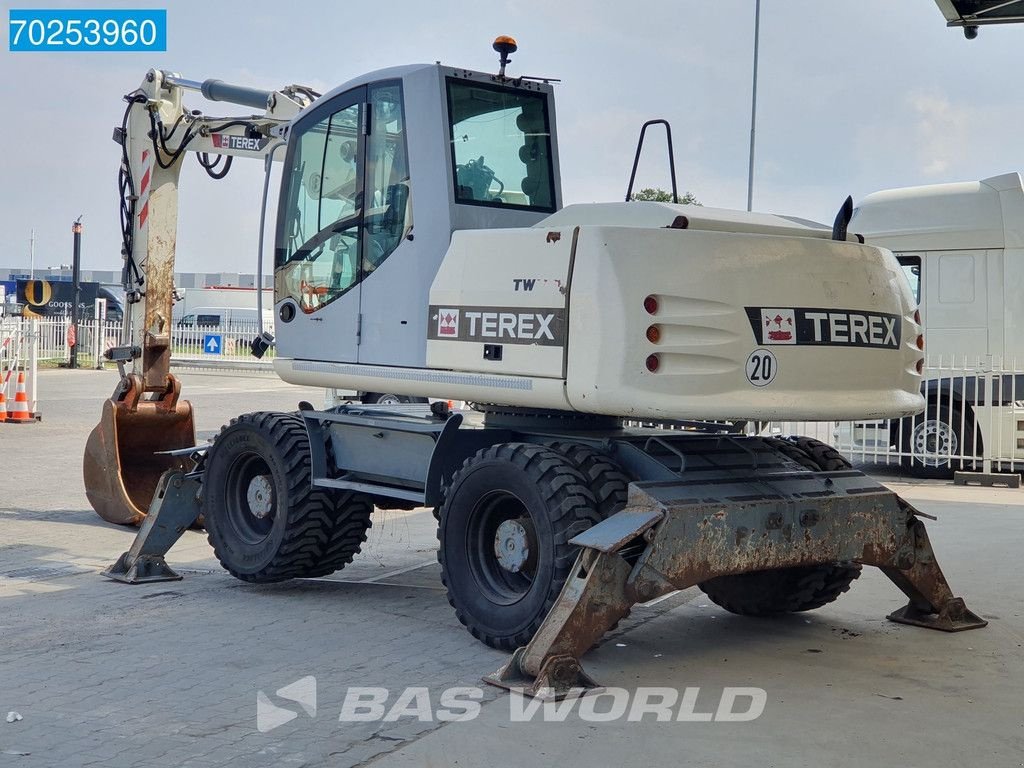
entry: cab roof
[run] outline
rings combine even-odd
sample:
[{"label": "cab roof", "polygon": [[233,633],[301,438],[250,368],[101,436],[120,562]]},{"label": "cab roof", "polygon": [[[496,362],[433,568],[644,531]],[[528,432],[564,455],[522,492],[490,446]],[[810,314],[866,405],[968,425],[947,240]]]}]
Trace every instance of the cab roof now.
[{"label": "cab roof", "polygon": [[1024,191],[1020,174],[1015,172],[982,180],[892,189],[873,193],[864,198],[855,211],[849,229],[864,235],[867,242],[900,251],[921,250],[944,250],[1024,247]]}]

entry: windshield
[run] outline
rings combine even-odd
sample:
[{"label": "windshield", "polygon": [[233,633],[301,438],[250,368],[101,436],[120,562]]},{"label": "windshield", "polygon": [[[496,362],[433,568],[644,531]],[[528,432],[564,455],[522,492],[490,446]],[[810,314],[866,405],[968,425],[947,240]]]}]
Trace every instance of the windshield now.
[{"label": "windshield", "polygon": [[554,199],[549,120],[545,94],[449,79],[447,85],[456,203],[521,208],[544,211],[554,211]]}]

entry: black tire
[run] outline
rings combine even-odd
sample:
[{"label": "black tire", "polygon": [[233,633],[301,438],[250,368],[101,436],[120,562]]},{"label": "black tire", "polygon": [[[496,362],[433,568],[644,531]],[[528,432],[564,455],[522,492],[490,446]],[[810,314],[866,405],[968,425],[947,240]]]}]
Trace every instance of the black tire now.
[{"label": "black tire", "polygon": [[951,408],[948,401],[929,401],[924,413],[901,420],[898,438],[902,456],[901,461],[903,467],[912,474],[924,478],[950,478],[956,470],[970,468],[974,463],[957,460],[951,457],[958,455],[970,456],[975,454],[975,445],[980,446],[980,438],[977,434],[972,411],[962,413],[955,405]]},{"label": "black tire", "polygon": [[765,442],[803,466],[813,471],[838,471],[852,468],[852,464],[834,448],[828,444],[814,438],[793,436],[785,438],[766,438]]},{"label": "black tire", "polygon": [[311,486],[311,464],[308,434],[301,416],[290,413],[258,412],[237,417],[221,431],[207,455],[203,480],[203,511],[210,544],[222,566],[238,579],[258,584],[329,573],[346,565],[359,550],[369,524],[372,507],[366,498],[357,494],[338,495]]},{"label": "black tire", "polygon": [[369,392],[361,394],[360,398],[362,404],[395,404],[418,403],[428,403],[428,398],[400,395],[389,393],[376,393]]},{"label": "black tire", "polygon": [[782,438],[765,438],[764,442],[793,461],[812,471],[818,471],[818,466],[809,455],[798,447],[792,439]]},{"label": "black tire", "polygon": [[[855,563],[844,562],[813,566],[803,566],[718,577],[699,584],[700,589],[715,603],[726,610],[736,614],[750,616],[765,616],[812,610],[832,602],[848,590],[861,573],[861,566]],[[816,471],[838,471],[851,468],[850,462],[831,446],[816,439],[804,437],[792,437],[784,439],[770,438],[766,441],[778,450],[807,468]]]},{"label": "black tire", "polygon": [[360,552],[362,543],[367,540],[367,532],[372,525],[371,515],[376,507],[366,495],[355,493],[345,493],[332,496],[333,508],[327,520],[326,531],[327,537],[315,566],[303,573],[303,577],[310,578],[325,576],[343,569]]},{"label": "black tire", "polygon": [[630,479],[617,462],[593,448],[584,444],[568,442],[556,442],[549,446],[562,454],[577,468],[587,481],[587,486],[594,496],[600,520],[603,520],[624,508],[626,504]]},{"label": "black tire", "polygon": [[[569,575],[578,550],[567,542],[599,520],[599,514],[585,478],[561,453],[536,444],[510,443],[485,448],[465,461],[446,489],[438,532],[440,544],[438,556],[450,604],[455,608],[457,616],[475,637],[494,648],[512,650],[527,643],[547,615]],[[505,558],[518,558],[517,562],[501,561],[496,550],[499,526],[506,523],[517,529],[523,545]]]},{"label": "black tire", "polygon": [[[630,479],[621,466],[608,456],[585,444],[568,442],[556,442],[549,446],[563,455],[577,468],[587,481],[587,486],[594,496],[599,519],[603,520],[620,511],[626,506]],[[646,546],[631,545],[619,552],[632,564]],[[613,632],[630,612],[628,610],[624,617],[610,627],[605,634]],[[600,644],[600,638],[594,645]]]},{"label": "black tire", "polygon": [[789,568],[719,577],[700,584],[700,588],[715,603],[729,612],[749,616],[765,616],[812,610],[823,606],[833,601],[846,591],[861,572],[859,564],[836,564]]}]

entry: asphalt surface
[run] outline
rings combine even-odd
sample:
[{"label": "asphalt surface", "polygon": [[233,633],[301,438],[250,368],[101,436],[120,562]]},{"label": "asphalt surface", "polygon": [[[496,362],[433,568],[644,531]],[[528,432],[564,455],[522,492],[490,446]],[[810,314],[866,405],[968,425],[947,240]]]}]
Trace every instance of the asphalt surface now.
[{"label": "asphalt surface", "polygon": [[[902,596],[881,573],[869,568],[842,599],[817,611],[769,620],[746,619],[723,612],[693,589],[638,609],[583,660],[591,676],[635,700],[640,688],[654,686],[693,698],[685,720],[656,721],[656,715],[595,721],[592,712],[613,706],[612,697],[584,712],[579,701],[560,723],[555,712],[516,722],[515,699],[478,681],[507,658],[477,642],[460,626],[446,600],[436,563],[435,523],[429,510],[377,512],[365,550],[350,567],[328,578],[265,586],[246,585],[220,570],[201,531],[188,531],[167,559],[186,577],[181,582],[128,586],[101,579],[97,573],[131,545],[134,531],[106,524],[89,509],[81,478],[81,450],[117,377],[110,371],[43,371],[38,385],[43,422],[0,428],[0,766],[515,766],[693,765],[702,766],[1023,766],[1024,754],[1024,612],[1017,573],[1024,528],[1020,490],[969,488],[888,476],[882,480],[939,520],[927,526],[952,589],[991,622],[986,629],[949,635],[890,623],[884,616],[902,604]],[[323,402],[323,392],[287,386],[272,376],[183,371],[184,392],[195,405],[200,439],[209,437],[233,416],[250,410],[293,409],[299,400]],[[340,719],[353,687],[385,688],[387,713],[404,695],[417,706],[393,717],[355,723]],[[746,723],[713,719],[726,688],[761,689],[765,695],[763,715]],[[480,692],[480,715],[463,723],[442,720],[443,694],[455,686]],[[292,719],[279,725],[265,718],[284,710]],[[264,702],[263,730],[257,718],[257,700]],[[23,719],[6,723],[8,711]]]}]

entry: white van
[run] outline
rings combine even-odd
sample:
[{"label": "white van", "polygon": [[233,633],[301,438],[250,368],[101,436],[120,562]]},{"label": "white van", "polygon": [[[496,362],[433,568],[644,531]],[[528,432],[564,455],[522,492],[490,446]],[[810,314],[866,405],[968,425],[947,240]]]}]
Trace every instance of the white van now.
[{"label": "white van", "polygon": [[[259,329],[259,315],[257,309],[253,308],[223,307],[199,307],[190,311],[179,320],[177,324],[178,328],[208,328],[215,327],[225,329]],[[263,310],[263,328],[273,328],[273,314],[271,310]]]}]

